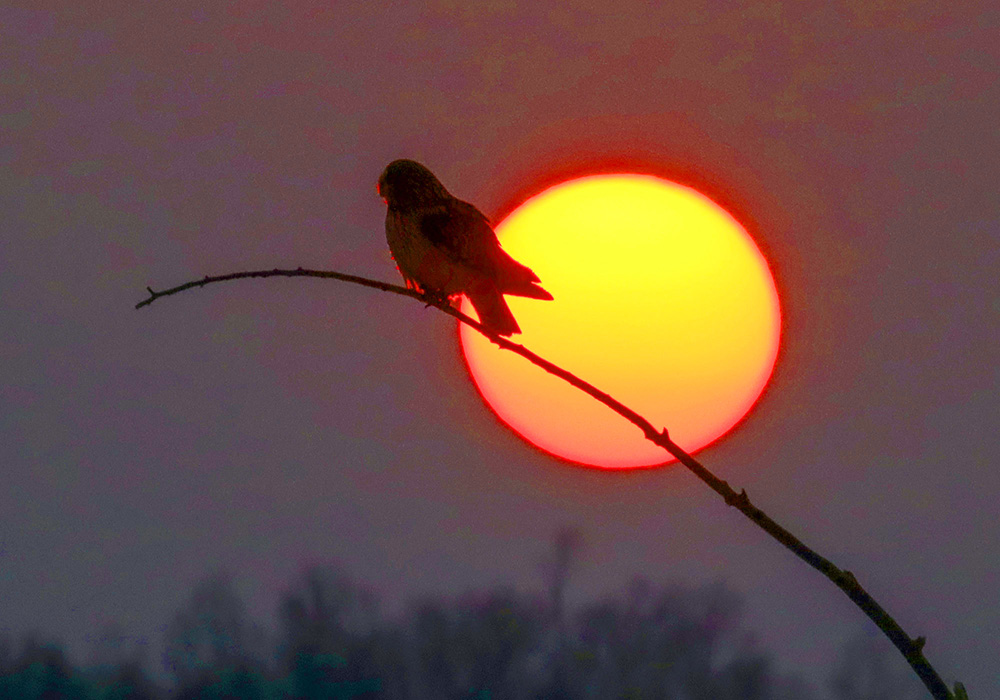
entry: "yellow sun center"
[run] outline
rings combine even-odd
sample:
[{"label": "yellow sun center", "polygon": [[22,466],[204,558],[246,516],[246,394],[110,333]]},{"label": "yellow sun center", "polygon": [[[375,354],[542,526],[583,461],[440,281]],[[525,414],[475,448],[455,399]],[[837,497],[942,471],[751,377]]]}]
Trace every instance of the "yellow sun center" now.
[{"label": "yellow sun center", "polygon": [[[741,225],[714,202],[690,188],[652,176],[619,174],[585,177],[555,186],[525,202],[495,229],[506,252],[533,269],[555,301],[505,297],[524,333],[513,339],[586,380],[670,431],[671,438],[688,451],[696,451],[730,430],[755,403],[772,372],[778,348],[780,317],[777,292],[765,259]],[[609,468],[647,466],[668,462],[671,456],[645,440],[639,430],[596,401],[463,326],[460,337],[468,365],[481,394],[500,418],[531,443],[552,454],[578,463]],[[466,300],[462,310],[474,313]]]}]

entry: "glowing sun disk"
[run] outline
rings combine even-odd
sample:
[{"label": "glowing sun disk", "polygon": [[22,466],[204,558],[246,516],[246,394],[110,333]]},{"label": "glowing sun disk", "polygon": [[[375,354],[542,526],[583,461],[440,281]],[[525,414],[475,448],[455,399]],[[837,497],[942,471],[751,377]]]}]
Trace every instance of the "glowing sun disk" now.
[{"label": "glowing sun disk", "polygon": [[[555,298],[552,302],[506,297],[523,331],[521,343],[588,381],[669,430],[673,439],[688,451],[698,450],[730,430],[755,403],[774,368],[780,331],[778,296],[766,261],[741,225],[714,202],[690,188],[652,176],[624,174],[592,176],[562,183],[528,200],[496,227],[502,246],[516,259],[530,266]],[[480,392],[499,417],[532,444],[568,460],[601,467],[647,466],[668,461],[669,455],[647,441],[635,427],[585,395],[511,353],[503,352],[463,325],[460,336],[468,365]],[[473,313],[466,301],[462,310]]]}]

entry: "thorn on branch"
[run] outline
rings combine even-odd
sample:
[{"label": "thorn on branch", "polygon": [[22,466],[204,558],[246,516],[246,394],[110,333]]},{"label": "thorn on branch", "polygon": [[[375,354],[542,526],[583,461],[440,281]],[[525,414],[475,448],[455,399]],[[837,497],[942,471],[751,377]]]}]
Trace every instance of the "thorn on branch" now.
[{"label": "thorn on branch", "polygon": [[861,588],[857,580],[851,571],[847,570],[842,570],[840,578],[844,581],[846,585],[852,588],[859,589]]},{"label": "thorn on branch", "polygon": [[912,652],[917,654],[922,653],[922,650],[926,643],[926,638],[923,636],[918,636],[916,639],[912,640],[911,646]]},{"label": "thorn on branch", "polygon": [[658,431],[651,425],[647,425],[642,427],[643,432],[646,439],[667,450],[667,445],[673,444],[666,429]]},{"label": "thorn on branch", "polygon": [[745,489],[741,489],[740,493],[736,493],[732,491],[727,482],[723,482],[727,488],[729,488],[729,493],[723,496],[725,501],[729,506],[737,507],[742,510],[749,506],[750,506],[750,501]]}]

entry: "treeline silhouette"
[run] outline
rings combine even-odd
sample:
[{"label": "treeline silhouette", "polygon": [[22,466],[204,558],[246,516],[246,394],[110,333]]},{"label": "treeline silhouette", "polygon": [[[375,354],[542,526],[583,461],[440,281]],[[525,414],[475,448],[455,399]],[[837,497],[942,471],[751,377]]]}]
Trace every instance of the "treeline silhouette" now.
[{"label": "treeline silhouette", "polygon": [[[564,600],[575,544],[573,535],[560,534],[547,574],[547,591],[534,597],[505,588],[444,600],[419,600],[395,621],[380,616],[375,596],[333,567],[309,567],[281,598],[274,632],[251,620],[230,576],[216,575],[202,582],[165,628],[163,660],[172,682],[154,682],[135,651],[121,650],[84,669],[71,666],[60,647],[27,641],[16,652],[10,642],[0,640],[0,699],[67,698],[121,700],[130,699],[269,698],[509,699],[813,700],[818,697],[801,679],[778,675],[769,656],[755,648],[748,634],[739,628],[740,599],[721,584],[693,590],[636,580],[622,593],[567,612]],[[834,700],[906,700],[923,697],[923,691],[881,638],[862,635],[848,644],[832,668],[825,689]]]}]

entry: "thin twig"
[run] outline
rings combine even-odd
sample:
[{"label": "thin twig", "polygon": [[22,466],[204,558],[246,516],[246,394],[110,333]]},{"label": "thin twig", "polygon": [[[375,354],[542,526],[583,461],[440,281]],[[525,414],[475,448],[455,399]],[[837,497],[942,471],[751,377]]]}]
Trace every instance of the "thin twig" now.
[{"label": "thin twig", "polygon": [[149,305],[159,298],[172,295],[191,288],[202,287],[208,284],[246,278],[285,277],[313,277],[340,280],[423,300],[424,296],[413,290],[397,285],[339,272],[304,269],[300,267],[296,269],[280,269],[240,272],[217,276],[206,276],[199,280],[193,281],[162,291],[154,291],[151,287],[146,288],[151,296],[135,305],[136,310]]},{"label": "thin twig", "polygon": [[646,419],[606,393],[522,346],[492,332],[481,324],[450,305],[447,300],[425,295],[405,287],[344,273],[297,268],[293,270],[278,269],[243,272],[205,278],[158,292],[147,287],[150,296],[136,305],[136,309],[146,306],[158,299],[192,288],[235,279],[274,277],[314,277],[340,280],[414,298],[439,309],[475,329],[503,349],[511,351],[581,390],[637,426],[649,440],[667,451],[722,497],[727,505],[734,507],[797,556],[824,575],[846,594],[883,632],[897,648],[936,700],[955,700],[945,683],[923,654],[924,637],[911,638],[857,581],[850,571],[842,570],[810,548],[758,508],[752,504],[745,490],[736,493],[727,482],[717,477],[670,439],[667,430],[658,430]]}]

